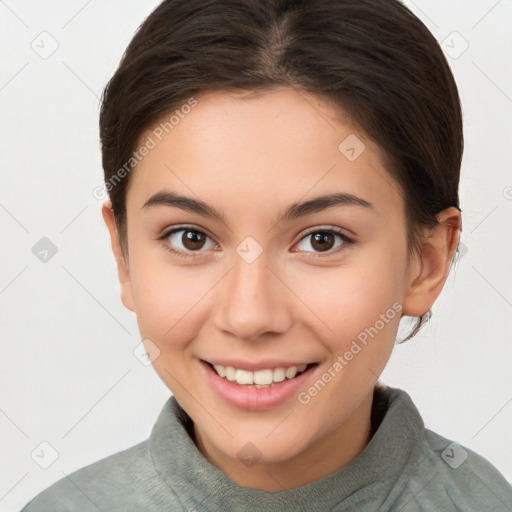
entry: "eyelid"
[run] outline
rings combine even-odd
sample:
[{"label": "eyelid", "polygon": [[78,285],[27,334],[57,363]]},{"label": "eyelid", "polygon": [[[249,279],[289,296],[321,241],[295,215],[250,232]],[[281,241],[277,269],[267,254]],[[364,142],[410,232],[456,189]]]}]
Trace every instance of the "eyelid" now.
[{"label": "eyelid", "polygon": [[219,245],[215,238],[209,232],[209,231],[196,225],[190,224],[181,224],[174,226],[170,227],[163,230],[162,235],[158,236],[158,240],[163,240],[167,238],[172,234],[178,231],[187,230],[196,231],[205,235],[213,241],[217,245]]},{"label": "eyelid", "polygon": [[348,230],[332,225],[320,225],[316,226],[303,230],[297,237],[297,241],[292,245],[296,245],[299,242],[305,237],[314,233],[319,232],[326,231],[330,231],[335,233],[342,237],[346,240],[353,243],[355,240],[351,235],[345,234]]},{"label": "eyelid", "polygon": [[[213,236],[205,229],[192,224],[183,224],[168,228],[158,238],[164,245],[166,249],[175,254],[180,255],[185,258],[189,257],[194,258],[198,253],[205,252],[200,250],[196,251],[183,251],[175,248],[165,241],[174,233],[185,230],[189,230],[196,231],[207,236],[211,240],[218,246],[220,246]],[[307,228],[297,235],[297,240],[293,243],[292,247],[296,245],[306,237],[314,233],[325,231],[333,232],[343,239],[343,245],[353,244],[355,240],[346,234],[344,229],[333,225],[320,225]],[[338,253],[340,249],[336,250],[329,250],[324,253],[320,252],[304,251],[291,251],[294,252],[305,253],[311,255],[308,257],[328,257]]]},{"label": "eyelid", "polygon": [[157,237],[157,239],[162,245],[164,249],[179,258],[184,260],[191,259],[195,259],[199,257],[201,252],[206,252],[201,250],[197,251],[184,251],[180,249],[176,249],[168,240],[170,236],[176,232],[190,230],[206,235],[217,247],[219,245],[215,238],[210,235],[208,231],[195,225],[187,224],[182,225],[177,225],[164,230],[163,234]]},{"label": "eyelid", "polygon": [[336,226],[323,225],[325,226],[315,226],[302,231],[298,236],[298,240],[292,245],[294,246],[300,243],[304,239],[314,233],[323,232],[329,232],[333,233],[342,239],[342,243],[336,248],[324,252],[304,251],[291,251],[294,252],[305,254],[307,258],[328,258],[339,254],[355,243],[354,239],[346,234],[344,229]]}]

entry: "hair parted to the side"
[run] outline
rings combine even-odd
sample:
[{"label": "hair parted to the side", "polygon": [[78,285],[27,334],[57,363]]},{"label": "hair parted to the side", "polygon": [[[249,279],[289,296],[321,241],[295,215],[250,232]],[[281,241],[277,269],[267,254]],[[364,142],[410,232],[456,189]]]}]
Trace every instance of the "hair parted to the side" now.
[{"label": "hair parted to the side", "polygon": [[[405,202],[409,248],[412,252],[421,246],[420,228],[436,226],[438,212],[451,206],[459,208],[458,186],[463,147],[462,115],[457,86],[438,42],[421,21],[397,0],[164,0],[141,25],[126,50],[118,68],[104,90],[100,116],[100,133],[105,183],[112,183],[112,177],[129,162],[144,132],[166,115],[202,94],[215,91],[256,92],[287,86],[324,98],[350,118],[384,150],[386,168],[397,183]],[[128,256],[126,229],[126,194],[131,174],[125,172],[122,179],[108,189],[124,252]],[[429,317],[428,313],[419,319],[414,335]]]}]

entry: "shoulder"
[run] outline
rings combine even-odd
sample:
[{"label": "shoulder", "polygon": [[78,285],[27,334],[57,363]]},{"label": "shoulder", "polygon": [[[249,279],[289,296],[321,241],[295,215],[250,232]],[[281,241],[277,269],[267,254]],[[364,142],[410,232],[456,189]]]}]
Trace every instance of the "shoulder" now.
[{"label": "shoulder", "polygon": [[512,486],[497,469],[486,459],[472,450],[426,428],[419,412],[408,393],[401,389],[382,386],[380,395],[386,408],[386,414],[383,423],[385,435],[391,439],[389,444],[391,451],[402,454],[400,472],[394,476],[393,492],[386,497],[384,510],[400,510],[404,512],[449,511],[479,512],[488,510],[493,512],[512,511]]},{"label": "shoulder", "polygon": [[32,499],[20,512],[85,512],[102,510],[112,512],[123,512],[144,510],[150,512],[158,510],[162,500],[169,504],[173,503],[176,497],[170,488],[161,481],[153,463],[147,440],[134,446],[93,463],[65,476]]},{"label": "shoulder", "polygon": [[[423,435],[420,439],[417,447],[418,453],[415,466],[410,468],[408,489],[411,496],[410,500],[419,504],[418,510],[424,510],[424,506],[428,504],[432,506],[432,510],[441,509],[445,510],[472,511],[492,510],[496,512],[501,511],[512,511],[512,486],[494,466],[486,459],[472,450],[446,438],[428,429],[424,429]],[[410,510],[416,510],[413,505]]]}]

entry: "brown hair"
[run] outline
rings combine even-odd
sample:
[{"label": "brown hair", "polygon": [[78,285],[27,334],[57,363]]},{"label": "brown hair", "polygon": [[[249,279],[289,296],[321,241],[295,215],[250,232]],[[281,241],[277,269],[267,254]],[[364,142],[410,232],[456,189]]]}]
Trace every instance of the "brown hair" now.
[{"label": "brown hair", "polygon": [[131,167],[137,165],[133,155],[143,133],[163,117],[187,103],[191,97],[214,91],[261,91],[281,86],[290,86],[326,99],[346,113],[381,147],[386,157],[386,167],[400,186],[405,203],[410,249],[418,248],[420,227],[436,225],[439,211],[452,206],[459,208],[458,187],[463,147],[462,115],[456,84],[439,44],[422,22],[397,0],[165,0],[142,23],[126,50],[116,72],[105,88],[100,116],[100,133],[105,180],[122,242],[127,251],[125,202]]}]

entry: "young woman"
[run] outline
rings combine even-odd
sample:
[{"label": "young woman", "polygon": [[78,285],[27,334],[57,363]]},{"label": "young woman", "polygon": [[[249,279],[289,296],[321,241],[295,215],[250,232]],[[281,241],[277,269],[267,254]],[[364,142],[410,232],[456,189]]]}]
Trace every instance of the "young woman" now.
[{"label": "young woman", "polygon": [[110,233],[125,307],[135,312],[149,360],[172,393],[147,441],[74,472],[33,499],[23,511],[301,511],[450,511],[512,510],[512,488],[493,466],[481,456],[425,428],[419,413],[406,391],[385,387],[378,380],[391,354],[402,316],[417,318],[410,337],[422,326],[442,289],[457,249],[461,220],[458,187],[463,144],[461,111],[456,84],[435,38],[415,16],[396,0],[166,0],[146,19],[131,42],[104,94],[100,123],[105,184],[109,197],[101,210]]}]

